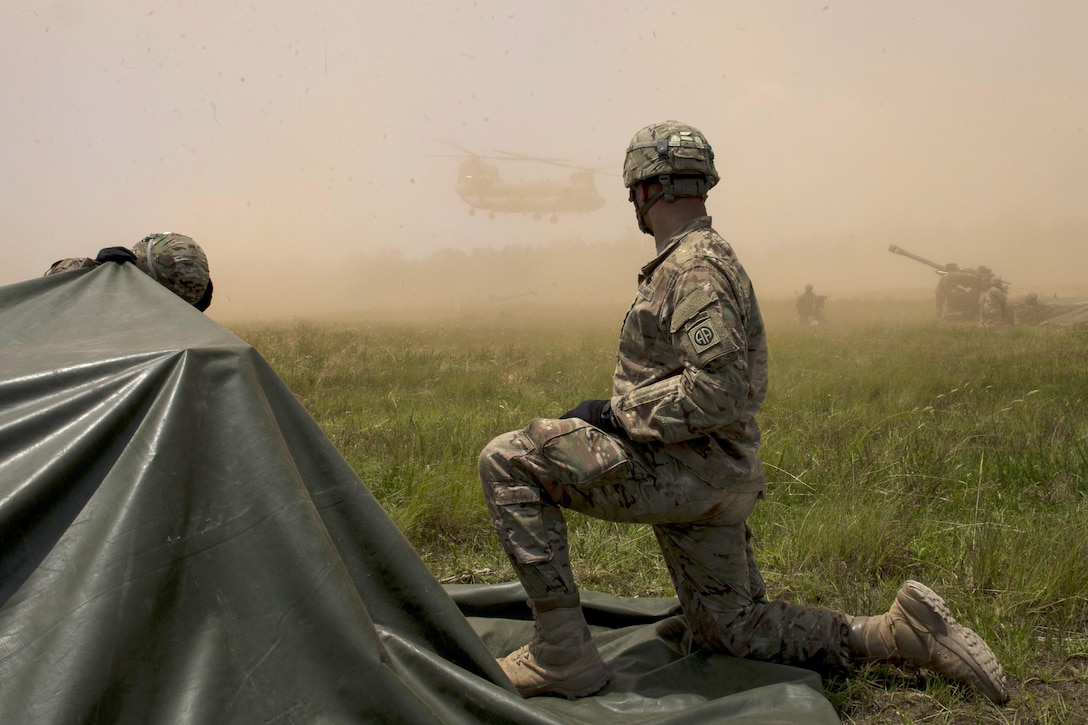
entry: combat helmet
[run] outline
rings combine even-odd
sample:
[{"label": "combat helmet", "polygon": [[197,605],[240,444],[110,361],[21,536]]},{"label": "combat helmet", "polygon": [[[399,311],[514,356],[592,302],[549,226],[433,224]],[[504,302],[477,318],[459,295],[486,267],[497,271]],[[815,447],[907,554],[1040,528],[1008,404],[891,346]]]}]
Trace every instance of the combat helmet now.
[{"label": "combat helmet", "polygon": [[641,230],[648,234],[652,233],[645,224],[644,218],[647,211],[662,197],[668,203],[681,196],[706,198],[709,190],[719,182],[719,176],[714,165],[714,152],[702,132],[690,125],[671,120],[649,125],[635,134],[626,150],[623,174],[624,184],[629,190],[629,200],[635,204],[635,184],[644,181],[655,181],[661,184],[662,190],[652,196],[640,207],[636,204],[636,216]]},{"label": "combat helmet", "polygon": [[675,186],[678,179],[695,181],[700,178],[704,181],[699,186],[683,184],[671,194],[677,196],[700,196],[705,198],[707,191],[719,182],[719,176],[714,165],[714,154],[711,146],[702,133],[693,126],[675,121],[665,121],[647,126],[636,133],[626,151],[623,175],[625,187],[630,188],[639,181],[658,180],[662,177],[677,177],[664,180],[663,185],[671,181]]},{"label": "combat helmet", "polygon": [[210,283],[209,267],[206,253],[193,239],[185,235],[169,232],[151,234],[137,242],[133,248],[137,267],[190,304],[196,306],[202,302]]}]

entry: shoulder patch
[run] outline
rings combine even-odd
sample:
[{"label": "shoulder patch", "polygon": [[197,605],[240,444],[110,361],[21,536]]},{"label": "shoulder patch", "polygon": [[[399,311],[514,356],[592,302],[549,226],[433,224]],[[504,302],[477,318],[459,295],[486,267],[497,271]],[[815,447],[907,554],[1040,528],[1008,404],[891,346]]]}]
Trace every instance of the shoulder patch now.
[{"label": "shoulder patch", "polygon": [[[688,338],[696,355],[701,358],[703,354],[720,343],[731,342],[725,330],[716,317],[710,317],[700,321],[688,331]],[[723,353],[727,351],[726,346],[722,348]],[[735,345],[731,349],[737,349]]]},{"label": "shoulder patch", "polygon": [[730,355],[741,349],[727,325],[722,308],[704,288],[699,287],[684,297],[676,307],[670,325],[671,334],[680,333],[680,343],[687,351],[697,365],[702,366],[724,355]]},{"label": "shoulder patch", "polygon": [[670,328],[670,332],[675,332],[696,315],[711,304],[713,300],[701,286],[683,298],[677,306],[672,317]]}]

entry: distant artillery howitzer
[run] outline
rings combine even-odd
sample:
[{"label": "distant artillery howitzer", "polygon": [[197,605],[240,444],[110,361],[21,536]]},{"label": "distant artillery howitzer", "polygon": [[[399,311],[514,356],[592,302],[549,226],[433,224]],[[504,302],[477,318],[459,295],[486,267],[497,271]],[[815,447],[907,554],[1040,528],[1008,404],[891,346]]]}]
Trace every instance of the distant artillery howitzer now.
[{"label": "distant artillery howitzer", "polygon": [[933,268],[940,273],[946,273],[948,265],[942,265],[907,251],[893,244],[888,247],[889,252],[907,257]]},{"label": "distant artillery howitzer", "polygon": [[1007,283],[994,275],[988,267],[980,266],[976,269],[962,268],[954,263],[943,265],[906,251],[895,245],[889,245],[889,251],[912,259],[933,268],[940,277],[936,290],[936,305],[939,318],[949,321],[967,321],[976,322],[980,320],[981,300],[990,288],[996,285],[1000,285],[1002,300]]},{"label": "distant artillery howitzer", "polygon": [[937,274],[943,277],[949,277],[950,282],[954,280],[957,285],[984,291],[990,286],[990,282],[994,275],[988,267],[969,268],[961,267],[954,263],[941,264],[912,253],[893,244],[888,247],[889,252],[907,257],[933,268]]}]

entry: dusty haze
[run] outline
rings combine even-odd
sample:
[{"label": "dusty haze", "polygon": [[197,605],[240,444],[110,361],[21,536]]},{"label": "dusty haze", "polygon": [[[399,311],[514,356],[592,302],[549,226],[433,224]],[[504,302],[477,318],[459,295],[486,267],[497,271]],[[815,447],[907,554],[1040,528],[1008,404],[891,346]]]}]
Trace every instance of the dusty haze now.
[{"label": "dusty haze", "polygon": [[[0,47],[6,94],[0,117],[4,257],[0,285],[36,276],[61,256],[92,256],[102,245],[131,244],[151,230],[190,234],[208,250],[217,291],[211,315],[222,320],[373,308],[405,299],[442,298],[452,277],[451,297],[501,297],[529,289],[541,296],[582,294],[611,249],[622,282],[653,252],[649,238],[639,235],[619,177],[597,177],[607,205],[597,212],[561,216],[557,224],[520,215],[472,215],[453,191],[459,165],[445,139],[482,154],[498,149],[620,171],[625,144],[640,126],[670,117],[700,126],[715,147],[722,180],[708,202],[717,227],[734,245],[763,295],[793,295],[808,281],[832,295],[924,293],[936,283],[932,270],[886,251],[892,243],[936,261],[989,266],[1013,283],[1011,294],[1083,291],[1088,285],[1088,43],[1088,5],[1076,1],[836,2],[694,0],[680,4],[603,2],[238,2],[207,0],[165,4],[8,0],[0,12]],[[507,180],[563,179],[562,168],[504,163],[499,170]]]}]

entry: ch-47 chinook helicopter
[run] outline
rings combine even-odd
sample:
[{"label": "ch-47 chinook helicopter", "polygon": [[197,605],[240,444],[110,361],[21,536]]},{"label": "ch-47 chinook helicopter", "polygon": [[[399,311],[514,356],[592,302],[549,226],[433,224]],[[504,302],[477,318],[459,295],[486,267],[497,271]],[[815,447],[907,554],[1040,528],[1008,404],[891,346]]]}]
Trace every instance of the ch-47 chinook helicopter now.
[{"label": "ch-47 chinook helicopter", "polygon": [[[463,152],[459,157],[466,159],[460,165],[455,191],[469,207],[469,214],[473,215],[479,210],[487,211],[492,219],[498,213],[530,213],[537,220],[549,213],[551,222],[557,222],[559,213],[592,211],[601,208],[606,202],[595,187],[595,175],[604,171],[569,164],[560,160],[534,157],[496,150],[494,155],[479,155],[452,144]],[[576,169],[566,180],[508,181],[502,178],[497,164],[491,161],[510,162],[532,162]]]}]

